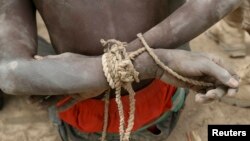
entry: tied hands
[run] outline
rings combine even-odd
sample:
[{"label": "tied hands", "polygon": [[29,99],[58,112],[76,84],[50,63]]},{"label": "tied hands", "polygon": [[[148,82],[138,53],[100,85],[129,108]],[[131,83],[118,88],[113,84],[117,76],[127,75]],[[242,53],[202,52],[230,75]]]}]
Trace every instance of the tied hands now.
[{"label": "tied hands", "polygon": [[[182,87],[189,88],[197,92],[195,99],[198,102],[202,103],[206,103],[220,98],[226,95],[230,96],[234,96],[237,92],[239,84],[239,78],[234,71],[229,68],[218,58],[214,56],[210,55],[192,52],[180,50],[156,49],[153,50],[162,62],[163,62],[174,71],[183,76],[201,81],[213,83],[215,87],[208,87],[196,86],[182,81],[164,71],[154,63],[152,59],[146,52],[137,57],[134,62],[135,67],[137,71],[139,71],[141,80],[149,78],[159,78],[163,81],[174,85],[178,87]],[[39,60],[48,59],[65,59],[69,58],[75,55],[72,53],[65,53],[58,55],[51,55],[44,57],[39,56],[35,56],[35,59]],[[107,85],[103,86],[103,90],[107,89]],[[93,97],[99,95],[99,94],[93,94],[93,96],[88,97]]]},{"label": "tied hands", "polygon": [[[164,56],[168,59],[167,65],[175,71],[181,75],[198,80],[206,82],[210,82],[215,85],[212,87],[208,87],[196,86],[179,80],[166,72],[162,73],[161,80],[176,86],[182,87],[189,88],[197,92],[196,96],[195,98],[196,102],[202,103],[206,103],[220,98],[226,95],[229,96],[233,96],[237,93],[239,84],[239,76],[231,69],[223,63],[223,61],[217,57],[209,54],[190,52],[179,50],[171,50],[168,56]],[[164,50],[161,51],[164,52]]]}]

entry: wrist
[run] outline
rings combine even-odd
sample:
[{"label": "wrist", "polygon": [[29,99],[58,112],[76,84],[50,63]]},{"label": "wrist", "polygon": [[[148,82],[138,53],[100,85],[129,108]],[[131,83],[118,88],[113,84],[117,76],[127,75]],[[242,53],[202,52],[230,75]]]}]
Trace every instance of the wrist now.
[{"label": "wrist", "polygon": [[[170,66],[169,65],[171,61],[172,55],[171,53],[172,53],[171,51],[173,50],[166,49],[154,49],[155,54],[156,54],[160,61],[161,60],[166,66]],[[158,65],[157,64],[156,78],[161,78],[165,71],[165,70]]]},{"label": "wrist", "polygon": [[[139,38],[137,38],[134,40],[129,43],[128,42],[127,50],[128,52],[137,50],[138,49],[143,47],[144,46],[141,42]],[[144,38],[149,46],[152,48],[159,48],[157,47],[156,47],[154,36],[151,36],[153,37],[146,35],[148,34],[143,34]]]},{"label": "wrist", "polygon": [[139,39],[137,37],[136,39],[132,41],[129,43],[128,44],[126,48],[127,52],[131,52],[136,50],[142,47],[143,47],[143,45]]}]

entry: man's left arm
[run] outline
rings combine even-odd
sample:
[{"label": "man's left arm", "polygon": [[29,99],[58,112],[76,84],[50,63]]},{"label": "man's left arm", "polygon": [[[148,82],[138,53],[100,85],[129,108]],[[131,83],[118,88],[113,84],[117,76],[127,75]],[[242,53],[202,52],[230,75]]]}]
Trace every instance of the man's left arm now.
[{"label": "man's left arm", "polygon": [[[237,8],[241,4],[242,0],[187,0],[187,2],[159,24],[153,27],[148,31],[144,33],[144,36],[149,45],[154,48],[175,48],[191,40],[206,30],[225,16],[229,13]],[[141,47],[142,45],[138,39],[137,39],[129,43],[128,50],[135,50]]]}]

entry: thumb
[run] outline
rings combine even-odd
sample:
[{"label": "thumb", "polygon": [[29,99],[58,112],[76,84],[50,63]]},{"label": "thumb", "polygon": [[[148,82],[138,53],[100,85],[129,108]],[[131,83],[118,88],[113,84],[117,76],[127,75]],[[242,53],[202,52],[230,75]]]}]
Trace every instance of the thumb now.
[{"label": "thumb", "polygon": [[206,73],[220,81],[221,83],[229,87],[233,88],[237,88],[239,85],[239,81],[235,78],[224,68],[223,68],[215,63],[211,61],[210,60],[207,64],[208,66],[206,70],[205,68],[205,73]]}]

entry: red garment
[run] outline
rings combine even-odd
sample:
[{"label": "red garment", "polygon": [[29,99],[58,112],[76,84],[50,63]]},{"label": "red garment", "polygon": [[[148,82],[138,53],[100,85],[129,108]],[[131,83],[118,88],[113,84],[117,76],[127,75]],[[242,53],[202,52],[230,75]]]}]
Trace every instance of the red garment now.
[{"label": "red garment", "polygon": [[[160,116],[165,112],[171,108],[172,104],[171,99],[176,90],[176,87],[165,83],[159,80],[154,80],[150,85],[143,89],[137,92],[135,97],[136,101],[136,105],[135,116],[133,131],[137,130],[146,124],[152,122]],[[67,110],[59,113],[60,118],[65,122],[78,129],[83,132],[101,132],[103,128],[104,112],[104,101],[97,99],[89,99],[80,102],[76,104]],[[119,116],[117,107],[115,99],[111,99],[109,109],[109,119],[108,132],[115,133],[119,133]],[[129,100],[128,96],[122,96],[122,100],[124,107],[125,121],[127,121],[129,114]],[[62,105],[63,103],[67,102],[67,99],[58,103],[58,105]]]}]

